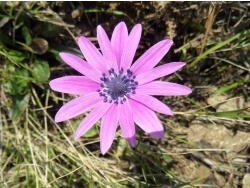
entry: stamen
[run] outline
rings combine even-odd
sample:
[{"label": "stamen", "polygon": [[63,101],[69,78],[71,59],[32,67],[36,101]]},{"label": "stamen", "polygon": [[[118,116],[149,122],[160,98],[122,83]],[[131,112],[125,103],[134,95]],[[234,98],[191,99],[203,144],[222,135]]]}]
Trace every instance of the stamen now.
[{"label": "stamen", "polygon": [[124,69],[122,68],[118,71],[118,75],[113,68],[109,69],[111,70],[108,70],[109,75],[108,76],[104,73],[102,73],[102,77],[99,79],[103,82],[101,84],[100,82],[101,89],[97,90],[97,91],[102,98],[103,96],[103,101],[106,102],[112,103],[113,102],[116,104],[123,104],[130,95],[131,93],[134,94],[136,89],[136,87],[138,84],[138,82],[134,80],[135,76],[132,71],[128,69],[124,74]]},{"label": "stamen", "polygon": [[107,97],[104,97],[103,102],[107,102]]}]

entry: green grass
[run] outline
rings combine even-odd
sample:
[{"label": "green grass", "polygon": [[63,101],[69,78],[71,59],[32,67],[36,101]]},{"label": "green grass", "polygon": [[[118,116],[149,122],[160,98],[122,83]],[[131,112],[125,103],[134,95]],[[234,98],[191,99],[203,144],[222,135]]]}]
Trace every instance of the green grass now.
[{"label": "green grass", "polygon": [[[205,58],[209,55],[213,53],[226,46],[231,44],[234,47],[230,47],[230,49],[228,50],[232,51],[236,48],[242,48],[250,45],[249,41],[250,31],[250,30],[245,30],[244,32],[238,33],[233,36],[232,36],[224,41],[218,42],[215,45],[210,48],[209,48],[203,53],[196,57],[195,56],[195,60],[194,60],[189,64],[189,68],[193,67],[194,66],[200,61]],[[233,42],[236,40],[237,40],[237,42]]]},{"label": "green grass", "polygon": [[[191,121],[188,117],[216,118],[222,121],[231,121],[248,123],[250,118],[249,107],[221,112],[210,111],[210,105],[204,104],[204,100],[199,99],[200,94],[196,93],[187,98],[183,97],[170,99],[169,106],[173,106],[176,115],[170,119],[160,116],[166,129],[166,137],[160,141],[152,138],[138,130],[137,135],[138,145],[134,148],[130,147],[118,130],[113,146],[106,156],[101,156],[99,148],[99,123],[77,142],[73,140],[74,131],[83,116],[60,124],[55,123],[54,114],[61,105],[73,97],[51,91],[48,85],[50,79],[63,75],[71,74],[72,69],[65,66],[57,54],[61,51],[65,51],[81,55],[75,45],[67,45],[68,40],[76,41],[76,34],[69,30],[77,26],[64,22],[59,13],[47,8],[52,4],[48,2],[0,2],[0,8],[0,100],[0,152],[1,156],[0,165],[0,187],[18,187],[22,188],[39,187],[115,187],[161,187],[165,186],[178,187],[198,187],[203,178],[183,181],[174,170],[173,165],[179,162],[184,154],[178,151],[178,146],[182,149],[197,149],[195,145],[174,130],[178,123],[184,126],[182,121],[174,118],[180,116],[187,121]],[[249,28],[240,32],[228,35],[226,39],[222,41],[214,40],[206,45],[204,53],[197,55],[194,48],[184,48],[182,56],[187,60],[188,68],[184,70],[189,76],[173,75],[170,79],[187,82],[192,87],[200,85],[205,86],[213,83],[218,89],[214,92],[218,95],[230,95],[229,100],[249,86],[249,80],[244,74],[217,85],[214,77],[207,77],[198,81],[194,80],[201,74],[200,69],[207,60],[213,60],[215,64],[211,74],[223,77],[229,71],[233,69],[239,71],[249,71],[247,64],[239,61],[240,57],[246,58],[244,62],[249,62],[247,49],[249,53]],[[127,19],[130,24],[137,23],[130,10],[110,9],[106,3],[98,3],[105,8],[89,7],[82,2],[80,5],[84,7],[86,18],[82,22],[92,28],[94,24],[91,20],[99,19],[104,15],[110,16],[110,23],[114,17],[119,20]],[[233,61],[227,58],[233,51],[236,55]],[[55,44],[51,42],[56,37],[60,42]],[[147,18],[143,17],[142,23],[147,24]],[[145,10],[151,10],[146,5]]]}]

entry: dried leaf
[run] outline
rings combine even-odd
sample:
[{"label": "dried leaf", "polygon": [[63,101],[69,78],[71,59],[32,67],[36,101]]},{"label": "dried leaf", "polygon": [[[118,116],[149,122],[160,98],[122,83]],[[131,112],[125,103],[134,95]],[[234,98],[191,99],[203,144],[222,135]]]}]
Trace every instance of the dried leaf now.
[{"label": "dried leaf", "polygon": [[35,54],[43,54],[47,52],[49,47],[48,43],[45,39],[41,38],[34,38],[31,45],[30,46],[33,50]]}]

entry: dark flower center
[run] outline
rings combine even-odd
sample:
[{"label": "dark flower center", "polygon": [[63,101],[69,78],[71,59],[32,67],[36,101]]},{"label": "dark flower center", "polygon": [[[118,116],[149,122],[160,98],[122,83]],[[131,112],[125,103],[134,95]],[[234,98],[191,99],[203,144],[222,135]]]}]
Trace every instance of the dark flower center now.
[{"label": "dark flower center", "polygon": [[132,72],[133,71],[128,70],[124,75],[122,68],[119,72],[119,74],[115,73],[114,69],[110,69],[109,72],[109,76],[104,73],[103,73],[101,78],[99,79],[103,82],[99,85],[101,85],[102,89],[98,90],[99,94],[103,97],[103,101],[106,102],[113,102],[116,104],[121,103],[121,104],[126,101],[126,97],[127,99],[131,93],[134,94],[135,92],[136,87],[139,83],[135,81],[135,77]]}]

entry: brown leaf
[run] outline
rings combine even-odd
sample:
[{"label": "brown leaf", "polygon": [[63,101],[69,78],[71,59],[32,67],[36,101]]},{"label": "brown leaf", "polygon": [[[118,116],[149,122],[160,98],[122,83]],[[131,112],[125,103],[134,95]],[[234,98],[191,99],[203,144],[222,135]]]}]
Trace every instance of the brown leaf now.
[{"label": "brown leaf", "polygon": [[33,50],[35,54],[43,54],[47,52],[49,47],[48,43],[45,39],[41,38],[35,38],[32,40],[32,44],[30,46]]}]

